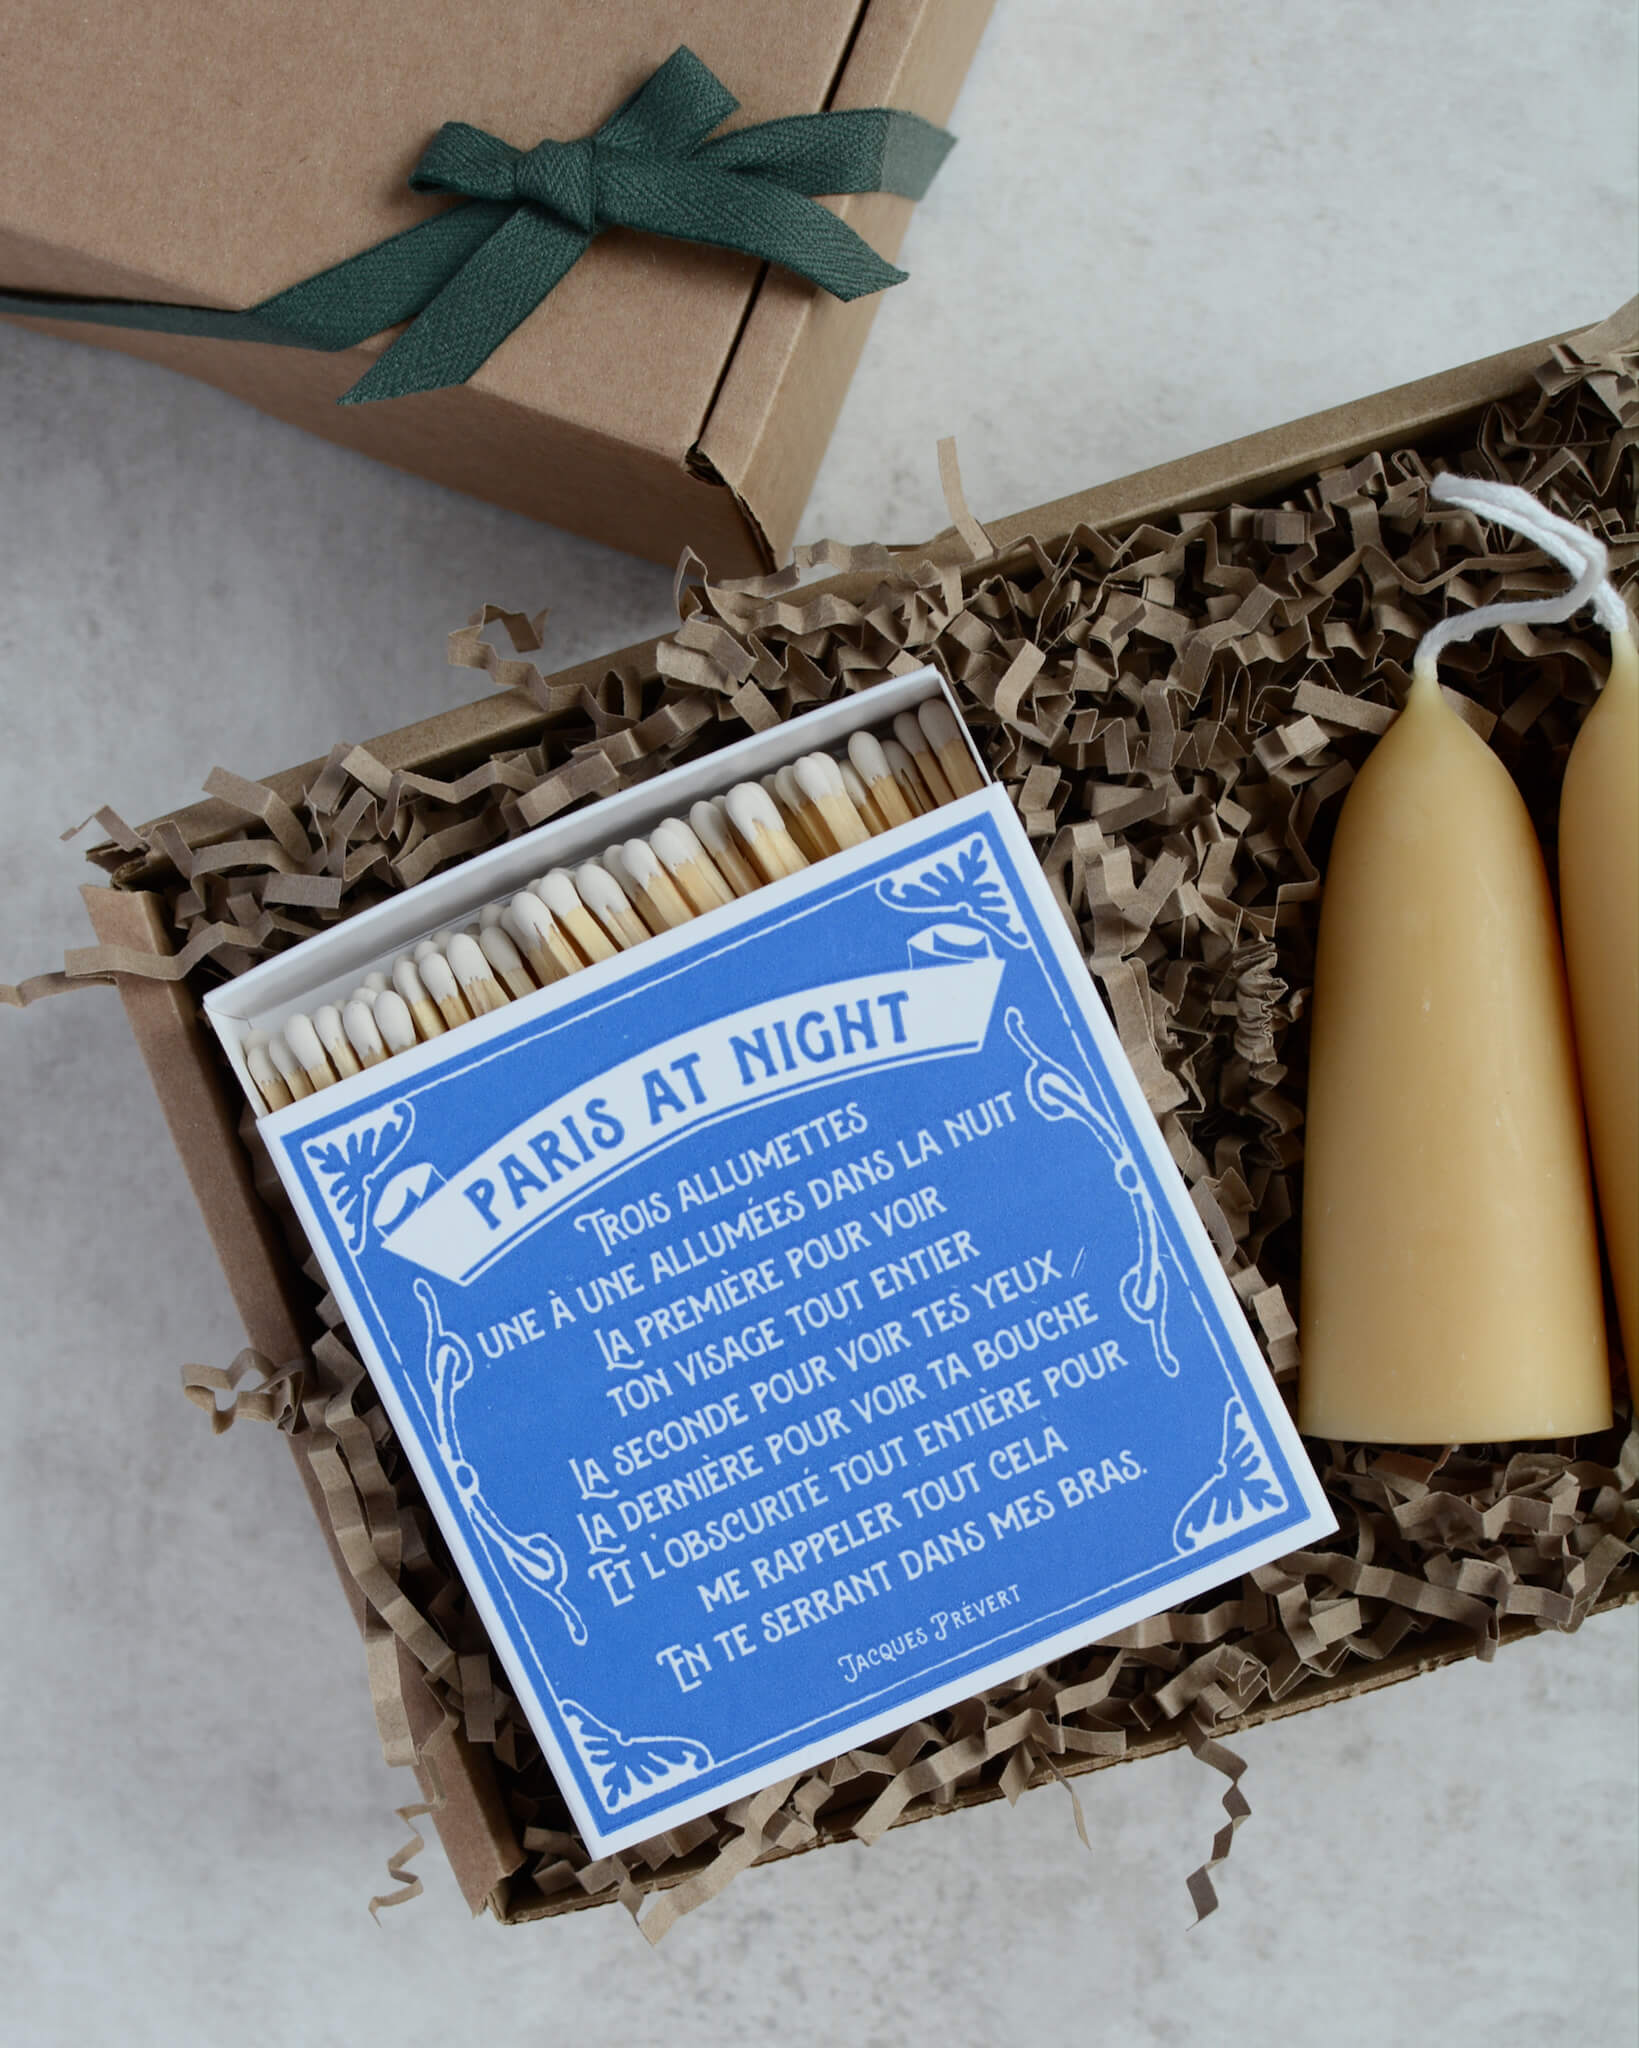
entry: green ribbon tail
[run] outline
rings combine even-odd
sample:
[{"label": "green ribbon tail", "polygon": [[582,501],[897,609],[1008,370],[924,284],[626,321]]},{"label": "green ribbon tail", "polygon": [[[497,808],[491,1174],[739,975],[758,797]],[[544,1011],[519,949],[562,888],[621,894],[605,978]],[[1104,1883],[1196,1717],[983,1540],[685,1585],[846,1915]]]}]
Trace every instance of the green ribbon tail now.
[{"label": "green ribbon tail", "polygon": [[882,259],[852,227],[814,200],[771,179],[751,179],[705,166],[697,157],[662,166],[642,158],[622,158],[603,167],[599,197],[610,218],[625,226],[679,240],[736,250],[791,270],[846,301],[877,292],[903,280],[906,274]]},{"label": "green ribbon tail", "polygon": [[955,136],[918,116],[901,110],[875,107],[779,118],[723,136],[696,151],[695,161],[718,171],[751,172],[811,196],[882,191],[920,201],[955,143]]},{"label": "green ribbon tail", "polygon": [[258,313],[163,303],[53,296],[45,293],[5,291],[0,292],[0,314],[120,328],[309,349],[319,346],[302,333],[259,318]]},{"label": "green ribbon tail", "polygon": [[410,326],[338,401],[347,405],[368,403],[463,383],[536,308],[585,251],[591,238],[530,208],[487,207],[503,216],[500,226],[489,231],[474,252],[427,301]]},{"label": "green ribbon tail", "polygon": [[513,205],[474,201],[456,206],[243,311],[154,302],[58,297],[35,293],[0,292],[0,313],[198,337],[334,352],[345,350],[386,328],[414,318],[514,212]]}]

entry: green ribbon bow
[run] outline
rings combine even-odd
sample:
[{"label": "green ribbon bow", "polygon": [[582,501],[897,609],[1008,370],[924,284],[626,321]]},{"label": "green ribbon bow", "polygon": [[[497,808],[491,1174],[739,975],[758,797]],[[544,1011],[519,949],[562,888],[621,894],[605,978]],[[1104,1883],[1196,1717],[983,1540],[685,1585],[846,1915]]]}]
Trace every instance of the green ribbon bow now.
[{"label": "green ribbon bow", "polygon": [[694,53],[682,46],[590,137],[567,143],[547,139],[526,152],[464,122],[445,123],[410,175],[413,189],[455,195],[464,202],[244,311],[0,292],[0,312],[333,351],[345,349],[401,321],[412,323],[339,402],[362,403],[463,383],[559,283],[603,227],[618,226],[740,251],[795,272],[846,301],[905,279],[814,195],[883,191],[918,200],[955,140],[916,115],[883,107],[781,118],[707,140],[739,103]]}]

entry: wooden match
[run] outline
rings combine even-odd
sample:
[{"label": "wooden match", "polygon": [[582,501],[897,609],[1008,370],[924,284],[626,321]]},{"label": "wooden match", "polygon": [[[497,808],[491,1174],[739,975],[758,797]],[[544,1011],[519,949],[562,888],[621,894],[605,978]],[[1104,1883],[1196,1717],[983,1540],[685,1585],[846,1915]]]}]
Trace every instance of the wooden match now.
[{"label": "wooden match", "polygon": [[917,721],[936,757],[939,767],[954,795],[958,797],[983,790],[984,781],[955,716],[943,699],[934,698],[918,707]]},{"label": "wooden match", "polygon": [[773,882],[803,871],[809,864],[786,829],[783,817],[773,798],[756,782],[745,782],[728,791],[725,802],[730,821],[749,850],[753,864],[766,881]]},{"label": "wooden match", "polygon": [[312,1019],[298,1012],[287,1019],[283,1031],[284,1039],[299,1062],[311,1088],[315,1091],[334,1084],[340,1078],[334,1069]]},{"label": "wooden match", "polygon": [[587,908],[567,871],[559,869],[550,872],[530,885],[531,890],[540,897],[588,964],[613,957],[619,950]]},{"label": "wooden match", "polygon": [[876,836],[889,827],[864,783],[850,761],[845,758],[837,762],[846,795],[871,835]]},{"label": "wooden match", "polygon": [[[454,1028],[471,1020],[473,1014],[462,994],[455,975],[446,956],[430,942],[424,942],[416,948],[416,964],[427,993],[435,1004],[447,1027]],[[349,1024],[349,1036],[353,1035]]]},{"label": "wooden match", "polygon": [[477,943],[494,974],[511,998],[516,1000],[534,992],[538,984],[526,965],[524,959],[501,923],[501,910],[495,906],[485,906],[495,910],[494,921],[480,924]]},{"label": "wooden match", "polygon": [[652,929],[669,930],[693,922],[695,911],[650,844],[635,837],[620,848],[625,871],[641,914]]},{"label": "wooden match", "polygon": [[294,1099],[273,1063],[268,1051],[268,1036],[263,1033],[252,1033],[245,1038],[243,1049],[247,1069],[269,1112],[288,1106]]},{"label": "wooden match", "polygon": [[345,1079],[361,1071],[360,1061],[346,1035],[340,1008],[334,1004],[325,1004],[315,1011],[312,1021],[316,1032],[338,1078]]},{"label": "wooden match", "polygon": [[901,712],[893,721],[894,736],[912,759],[935,808],[953,800],[955,793],[946,777],[932,746],[917,716],[911,712]]},{"label": "wooden match", "polygon": [[882,752],[904,801],[914,815],[923,815],[937,807],[911,755],[896,739],[888,738],[881,742]]},{"label": "wooden match", "polygon": [[733,901],[735,892],[691,826],[678,818],[661,822],[650,836],[649,845],[693,911],[698,915]]},{"label": "wooden match", "polygon": [[624,950],[640,944],[650,935],[620,884],[605,866],[597,861],[588,861],[574,871],[574,885],[584,904],[617,947]]},{"label": "wooden match", "polygon": [[505,1007],[511,999],[506,990],[496,978],[477,940],[467,933],[459,932],[450,937],[445,956],[458,984],[462,998],[474,1016],[487,1014]]},{"label": "wooden match", "polygon": [[357,997],[348,999],[342,1013],[346,1033],[363,1067],[371,1067],[387,1058],[387,1049],[374,1020],[373,1008]]},{"label": "wooden match", "polygon": [[406,953],[395,962],[392,972],[393,988],[406,1004],[422,1038],[428,1039],[442,1034],[447,1027],[443,1017],[429,993],[414,957]]},{"label": "wooden match", "polygon": [[827,851],[836,851],[867,842],[871,834],[848,795],[839,765],[827,755],[817,752],[798,761],[792,770],[795,783],[808,804],[810,816],[817,821],[816,829],[828,843]]},{"label": "wooden match", "polygon": [[531,890],[522,890],[513,897],[504,914],[504,923],[543,987],[577,971],[586,964],[555,920],[542,899]]},{"label": "wooden match", "polygon": [[779,769],[774,776],[762,778],[762,787],[774,800],[785,820],[791,836],[809,864],[824,860],[833,849],[829,843],[819,814],[797,782],[793,765],[787,764]]},{"label": "wooden match", "polygon": [[276,1031],[269,1038],[267,1048],[270,1057],[293,1100],[303,1100],[314,1092],[300,1064],[282,1032]]},{"label": "wooden match", "polygon": [[883,819],[884,829],[909,822],[916,814],[902,789],[882,744],[874,734],[859,732],[851,736],[848,745],[849,760],[863,784],[867,795]]},{"label": "wooden match", "polygon": [[372,1012],[372,1019],[389,1057],[408,1050],[420,1042],[409,1006],[396,990],[390,989],[379,995]]},{"label": "wooden match", "polygon": [[699,801],[690,808],[689,824],[735,895],[741,897],[754,893],[763,883],[763,879],[746,857],[746,853],[736,835],[722,799]]}]

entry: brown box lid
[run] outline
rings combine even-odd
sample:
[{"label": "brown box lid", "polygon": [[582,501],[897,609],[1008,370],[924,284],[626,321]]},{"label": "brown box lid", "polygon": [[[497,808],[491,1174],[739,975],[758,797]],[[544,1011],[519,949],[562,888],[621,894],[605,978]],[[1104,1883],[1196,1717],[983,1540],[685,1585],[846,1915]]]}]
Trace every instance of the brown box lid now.
[{"label": "brown box lid", "polygon": [[[314,0],[221,0],[209,9],[126,0],[95,10],[64,9],[56,0],[15,0],[0,23],[0,57],[14,114],[0,138],[0,288],[244,308],[431,215],[405,179],[442,122],[459,118],[521,145],[587,134],[685,41],[743,103],[730,127],[833,106],[892,103],[943,121],[969,61],[990,0],[811,0],[796,12],[743,0],[466,0],[360,0],[342,9]],[[30,323],[184,369],[312,431],[506,505],[669,562],[689,538],[722,574],[764,565],[786,548],[872,316],[873,300],[846,306],[743,255],[611,229],[464,387],[354,408],[333,403],[387,345],[382,336],[337,354],[62,323]],[[912,211],[904,199],[868,194],[841,202],[841,212],[890,256]]]}]

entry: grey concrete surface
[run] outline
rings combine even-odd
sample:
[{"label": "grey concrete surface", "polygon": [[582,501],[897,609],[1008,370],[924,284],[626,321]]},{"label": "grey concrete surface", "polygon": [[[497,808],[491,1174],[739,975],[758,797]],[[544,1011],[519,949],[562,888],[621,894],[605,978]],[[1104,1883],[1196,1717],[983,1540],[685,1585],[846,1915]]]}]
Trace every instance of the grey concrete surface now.
[{"label": "grey concrete surface", "polygon": [[[1350,2043],[1630,2039],[1635,2005],[1637,1616],[1631,1613],[1245,1738],[1254,1813],[1222,1878],[1223,1911],[1193,1933],[1183,1883],[1219,1820],[1219,1782],[1183,1756],[1103,1774],[1086,1788],[1090,1855],[1056,1791],[745,1877],[651,1953],[618,1908],[517,1932],[472,1922],[431,1850],[425,1898],[374,1927],[366,1914],[411,1788],[379,1761],[358,1645],[280,1443],[250,1427],[215,1441],[177,1389],[181,1361],[229,1359],[241,1338],[114,999],[96,991],[0,1019],[0,1268],[8,1338],[0,1544],[7,1744],[0,1921],[5,2039],[30,2044],[469,2042],[978,2044],[1031,2039]],[[933,444],[955,432],[974,510],[996,514],[1606,314],[1636,288],[1636,14],[1619,0],[1335,0],[1323,7],[1264,0],[1002,0],[954,122],[963,138],[907,240],[913,283],[888,296],[804,524],[804,537],[910,539],[943,524]],[[143,364],[0,327],[1,977],[15,980],[82,940],[79,850],[56,835],[105,800],[140,818],[185,800],[218,761],[253,775],[461,701],[478,679],[444,667],[442,636],[482,599],[553,607],[548,654],[560,664],[663,627],[668,574],[377,468]]]}]

